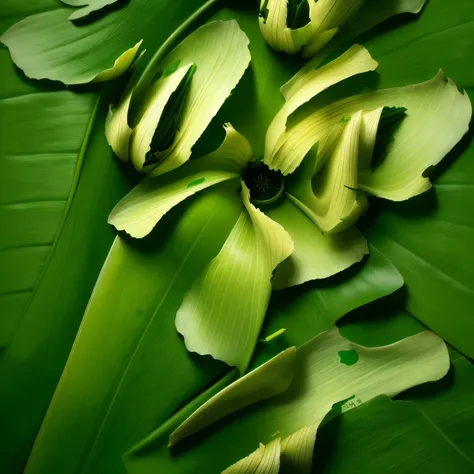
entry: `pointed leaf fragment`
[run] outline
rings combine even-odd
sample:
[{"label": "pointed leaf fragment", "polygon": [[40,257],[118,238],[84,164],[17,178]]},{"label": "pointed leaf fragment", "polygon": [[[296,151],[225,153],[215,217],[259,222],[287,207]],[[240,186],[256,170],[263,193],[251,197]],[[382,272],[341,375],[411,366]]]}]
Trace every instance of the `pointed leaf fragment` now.
[{"label": "pointed leaf fragment", "polygon": [[[293,175],[287,187],[288,198],[307,215],[324,233],[334,234],[345,230],[354,224],[357,220],[368,208],[367,197],[357,191],[358,183],[358,171],[359,137],[362,118],[362,114],[358,111],[352,118],[343,131],[340,140],[331,156],[322,169],[315,177],[313,182],[309,173],[304,173],[304,168]],[[314,165],[310,164],[310,169],[314,168]]]},{"label": "pointed leaf fragment", "polygon": [[199,408],[190,416],[170,435],[169,446],[174,445],[186,437],[196,433],[206,427],[232,413],[256,402],[270,398],[287,390],[290,385],[294,375],[294,366],[296,358],[296,347],[290,347],[259,367],[234,382],[219,392]]},{"label": "pointed leaf fragment", "polygon": [[[38,12],[14,24],[2,37],[0,41],[5,42],[16,65],[30,78],[59,81],[65,84],[84,84],[90,82],[98,73],[112,67],[116,59],[125,51],[142,39],[147,48],[154,49],[165,42],[172,32],[182,23],[186,24],[186,31],[192,30],[201,23],[200,15],[214,7],[213,2],[206,3],[202,0],[191,0],[184,2],[169,2],[146,0],[122,0],[119,8],[110,8],[106,15],[99,14],[93,21],[71,22],[68,18],[73,11],[56,0],[40,0],[22,2],[22,6],[16,7],[23,12],[17,15],[12,15],[15,2],[2,2],[2,13],[6,14],[7,19],[5,25],[11,24],[15,18],[23,17],[29,12]],[[95,4],[98,0],[84,0],[84,3]],[[25,8],[25,4],[34,4],[31,8]],[[180,34],[173,34],[175,40]]]},{"label": "pointed leaf fragment", "polygon": [[124,230],[134,238],[142,238],[149,234],[162,217],[172,208],[195,193],[221,182],[239,178],[242,170],[250,160],[252,151],[249,142],[231,126],[227,124],[225,139],[219,148],[209,155],[189,162],[185,165],[165,175],[153,178],[146,178],[142,181],[126,196],[120,201],[110,214],[108,222],[113,225],[119,230]]},{"label": "pointed leaf fragment", "polygon": [[250,360],[261,328],[271,292],[271,278],[274,268],[289,256],[293,250],[293,242],[285,230],[251,204],[249,191],[243,182],[242,199],[244,207],[234,228],[219,254],[211,263],[196,282],[186,296],[176,318],[176,328],[184,337],[187,350],[204,355],[209,354],[244,372]]}]

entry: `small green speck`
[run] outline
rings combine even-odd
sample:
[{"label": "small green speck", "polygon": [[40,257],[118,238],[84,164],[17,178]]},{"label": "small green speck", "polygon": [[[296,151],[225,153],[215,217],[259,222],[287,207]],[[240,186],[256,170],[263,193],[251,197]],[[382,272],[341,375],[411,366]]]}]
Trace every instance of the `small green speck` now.
[{"label": "small green speck", "polygon": [[205,183],[206,178],[202,177],[203,178],[199,178],[190,182],[186,185],[186,188],[189,188],[203,183],[204,181]]},{"label": "small green speck", "polygon": [[352,119],[350,118],[352,117],[348,116],[349,117],[343,116],[340,121],[340,123],[344,123],[343,124],[347,123]]},{"label": "small green speck", "polygon": [[338,351],[338,354],[340,358],[340,362],[348,366],[351,366],[357,363],[359,359],[359,355],[357,351],[355,349],[351,349],[351,350],[342,351]]}]

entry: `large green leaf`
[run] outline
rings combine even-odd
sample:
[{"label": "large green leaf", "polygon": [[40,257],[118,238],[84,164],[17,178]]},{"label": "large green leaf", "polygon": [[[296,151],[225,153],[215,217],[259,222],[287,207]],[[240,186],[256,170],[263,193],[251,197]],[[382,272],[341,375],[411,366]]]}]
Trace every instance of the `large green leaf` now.
[{"label": "large green leaf", "polygon": [[[169,228],[171,216],[160,223],[162,246],[157,246],[151,241],[138,248],[128,241],[116,243],[106,263],[69,361],[27,466],[27,473],[102,472],[107,469],[124,472],[121,455],[141,438],[165,421],[176,409],[196,395],[222,372],[223,366],[189,354],[175,328],[174,317],[185,292],[203,268],[219,251],[230,228],[234,225],[241,205],[237,196],[230,192],[209,227],[207,236],[186,261],[190,264],[180,269],[176,259],[184,258],[201,225],[209,216],[209,209],[202,205],[187,222],[193,225],[191,232],[181,230],[188,240],[178,239]],[[260,98],[253,110],[265,117],[256,129],[252,109],[247,108],[234,116],[246,135],[259,138],[262,152],[265,128],[280,105],[262,102],[270,91],[277,96],[280,85],[288,79],[297,66],[282,66],[273,53],[268,52],[257,68],[260,79],[255,80],[250,69],[244,82],[258,85]],[[261,40],[253,9],[236,12],[224,10],[214,19],[229,19],[235,15],[247,34],[255,40]],[[211,152],[222,140],[222,124],[235,115],[228,106],[217,116],[208,136],[203,138],[204,148]],[[98,154],[99,162],[118,170],[118,165],[110,157],[112,153],[110,149]],[[181,290],[168,272],[178,272],[183,280]],[[238,87],[231,100],[234,105],[243,102]],[[162,30],[159,35],[155,34],[155,44],[159,44],[170,31]],[[180,204],[175,220],[185,212],[189,203]],[[91,263],[79,253],[76,258],[85,266]],[[266,43],[255,41],[256,47],[266,52]],[[103,144],[103,118],[101,118],[101,139]],[[58,451],[69,453],[58,459]],[[222,199],[216,199],[212,205],[222,204]],[[104,282],[107,274],[114,284]],[[160,299],[159,294],[167,297],[160,306]],[[97,350],[103,346],[106,339],[108,343],[105,350]],[[124,337],[133,346],[124,346]],[[146,322],[154,321],[146,332]],[[84,288],[84,292],[90,292],[91,286]],[[159,240],[159,230],[153,237]],[[267,76],[270,69],[276,74]],[[137,344],[143,333],[143,342]],[[96,327],[102,328],[94,335]],[[96,259],[99,266],[103,259]],[[137,349],[134,356],[133,343]]]},{"label": "large green leaf", "polygon": [[[27,80],[13,67],[7,49],[1,48],[0,53],[2,76],[0,83],[0,139],[1,143],[0,160],[0,308],[0,416],[2,423],[0,457],[0,471],[15,474],[23,466],[56,386],[94,283],[114,235],[103,222],[112,205],[127,187],[120,170],[114,163],[103,137],[104,104],[99,103],[96,93],[80,94],[59,90],[54,86],[37,84]],[[8,3],[2,11],[1,31],[28,13],[52,8],[56,2]]]},{"label": "large green leaf", "polygon": [[[2,291],[10,292],[1,296],[0,336],[2,348],[0,359],[0,417],[2,421],[0,457],[0,472],[18,473],[26,460],[64,365],[96,278],[115,234],[106,223],[107,215],[129,185],[104,138],[104,124],[108,105],[112,100],[110,93],[99,102],[96,93],[80,94],[59,90],[59,86],[50,83],[29,81],[13,66],[7,49],[0,48],[1,73],[0,84],[2,136],[1,243],[2,247],[0,259]],[[59,7],[57,1],[9,2],[2,6],[1,32],[26,15]],[[149,47],[156,48],[170,33],[174,22],[168,22],[158,31],[150,35]],[[178,6],[166,10],[175,17],[175,24],[184,20],[189,11]],[[164,399],[165,405],[174,399],[174,395]],[[214,373],[209,373],[206,380],[212,379]]]},{"label": "large green leaf", "polygon": [[[237,196],[225,188],[215,187],[202,193],[162,219],[151,236],[138,241],[117,237],[98,280],[74,346],[24,473],[86,473],[123,472],[121,454],[170,415],[177,408],[223,371],[224,366],[208,358],[199,360],[189,354],[175,328],[175,316],[185,292],[207,264],[218,252],[240,213],[241,204]],[[58,456],[58,452],[67,452],[68,456]]]},{"label": "large green leaf", "polygon": [[[198,393],[219,373],[222,367],[202,368],[199,360],[186,354],[182,342],[174,331],[171,317],[164,316],[163,328],[156,323],[156,342],[151,340],[137,354],[121,385],[122,389],[115,392],[123,373],[116,365],[109,375],[109,362],[115,360],[116,351],[127,351],[119,345],[126,335],[121,325],[115,323],[102,328],[101,337],[83,363],[79,361],[69,369],[54,402],[38,441],[29,472],[65,473],[72,470],[79,472],[86,468],[92,472],[124,472],[119,456],[139,438],[153,430],[186,401]],[[401,48],[405,36],[396,30],[368,43],[371,52],[377,60],[377,52],[382,53],[381,72],[396,86],[431,78],[440,66],[461,85],[468,83],[469,69],[457,65],[469,49],[471,38],[461,31],[470,28],[469,22],[457,28],[468,16],[471,3],[467,0],[457,0],[446,6],[442,0],[431,0],[422,19],[400,29],[412,33],[411,42],[421,49],[428,43],[431,53],[412,55],[409,46]],[[293,60],[274,55],[263,41],[257,25],[255,3],[251,7],[241,6],[238,10],[224,9],[214,18],[219,19],[236,18],[251,40],[250,48],[254,61],[233,95],[226,103],[196,149],[208,151],[216,148],[222,137],[221,124],[229,121],[249,139],[258,157],[262,155],[266,129],[283,102],[278,89],[301,64]],[[88,32],[97,31],[92,38],[86,37],[78,43],[68,34],[77,32],[66,17],[66,8],[53,13],[58,20],[61,15],[68,33],[59,40],[67,51],[77,52],[78,44],[86,47],[83,51],[92,52],[103,38],[113,39],[94,56],[97,60],[94,71],[109,67],[120,53],[144,37],[145,47],[152,51],[169,33],[169,28],[175,26],[201,2],[194,1],[175,9],[174,3],[136,1],[149,7],[136,23],[131,20],[130,31],[112,31],[110,27],[124,11],[133,8],[133,0],[126,7],[84,27]],[[125,268],[104,268],[104,272],[120,271],[122,276],[113,282],[118,288],[100,303],[107,308],[107,314],[96,313],[97,325],[101,325],[102,318],[113,318],[115,309],[129,325],[133,325],[135,313],[127,314],[115,301],[123,290],[125,300],[132,293],[127,290],[127,272]],[[304,316],[324,314],[313,310],[314,297],[308,299],[308,307],[303,304],[293,318],[291,308],[299,303],[292,301],[286,313],[281,309],[287,331],[284,337],[299,334],[303,342],[319,331],[311,320],[307,329],[297,326]],[[396,283],[388,284],[382,292],[369,285],[359,294],[356,287],[350,290],[351,297],[346,306],[344,298],[346,285],[342,284],[339,299],[334,295],[334,306],[345,312],[397,287]],[[71,61],[73,78],[77,83],[90,73],[79,55],[57,65],[63,74],[69,70],[67,63]],[[161,269],[153,268],[146,286],[149,293],[155,281],[164,284],[159,275]],[[145,268],[155,261],[133,247],[135,256]],[[89,336],[81,332],[75,346],[90,347]],[[135,280],[137,295],[141,294],[141,268]],[[308,285],[298,295],[304,301],[305,290],[314,295],[315,289]],[[116,349],[100,350],[109,339]],[[105,158],[111,155],[105,152],[96,156],[112,165]],[[396,49],[387,54],[387,61],[383,59],[384,49],[390,50],[392,46]],[[47,63],[38,61],[38,69],[46,69]],[[89,370],[95,375],[94,382],[88,382]],[[197,406],[209,397],[196,398]],[[339,312],[328,317],[328,321],[337,319]],[[418,31],[422,40],[413,42]],[[166,360],[157,360],[161,354],[166,354]],[[137,41],[124,41],[125,35]],[[136,309],[139,315],[142,307],[137,303]],[[393,281],[401,282],[397,273]],[[275,330],[284,326],[276,322]],[[385,333],[393,334],[389,325]],[[85,257],[84,265],[92,263]],[[421,33],[418,25],[425,25]],[[89,458],[86,453],[92,448]]]}]

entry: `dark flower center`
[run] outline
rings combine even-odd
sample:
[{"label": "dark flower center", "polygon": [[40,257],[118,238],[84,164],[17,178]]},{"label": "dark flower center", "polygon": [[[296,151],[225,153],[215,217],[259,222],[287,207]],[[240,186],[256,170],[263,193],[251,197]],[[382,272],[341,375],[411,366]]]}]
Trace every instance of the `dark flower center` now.
[{"label": "dark flower center", "polygon": [[252,201],[260,205],[272,204],[278,200],[283,193],[284,187],[283,177],[280,172],[271,170],[264,164],[260,162],[252,162],[246,170],[243,177],[245,183],[249,189]]}]

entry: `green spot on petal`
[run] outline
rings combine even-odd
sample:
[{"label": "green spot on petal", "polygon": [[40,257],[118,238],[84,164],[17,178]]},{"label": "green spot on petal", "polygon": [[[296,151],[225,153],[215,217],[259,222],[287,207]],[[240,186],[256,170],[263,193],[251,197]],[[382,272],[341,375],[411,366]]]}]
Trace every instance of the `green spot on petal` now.
[{"label": "green spot on petal", "polygon": [[192,181],[187,184],[186,188],[188,188],[204,183],[206,179],[207,178],[203,177]]},{"label": "green spot on petal", "polygon": [[359,359],[359,355],[357,351],[354,349],[350,349],[352,350],[342,351],[338,351],[338,354],[340,358],[340,362],[345,365],[349,366],[353,365],[357,363]]}]

